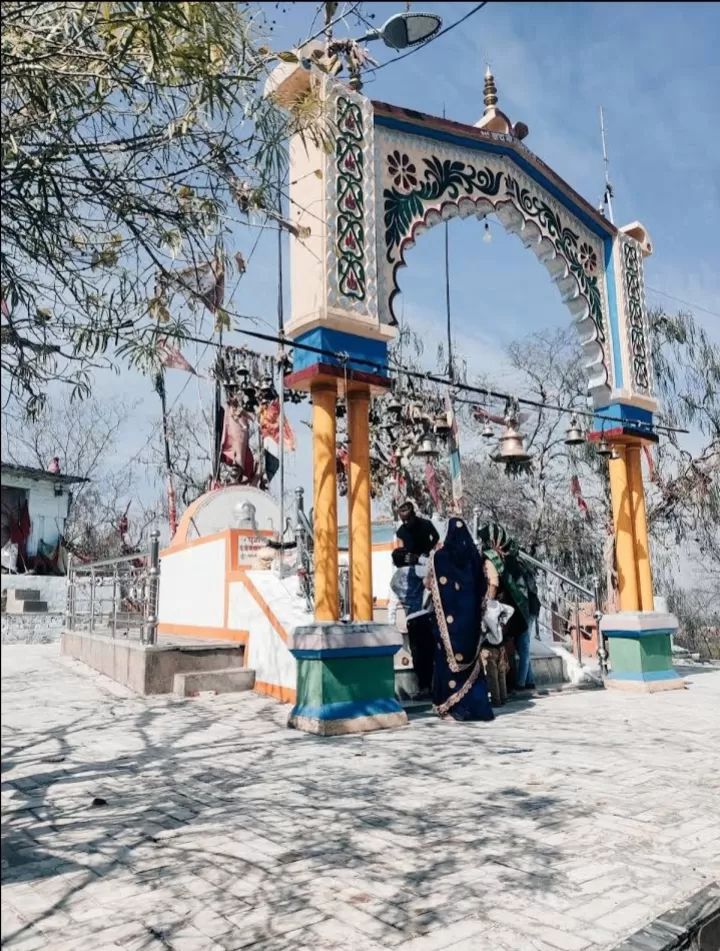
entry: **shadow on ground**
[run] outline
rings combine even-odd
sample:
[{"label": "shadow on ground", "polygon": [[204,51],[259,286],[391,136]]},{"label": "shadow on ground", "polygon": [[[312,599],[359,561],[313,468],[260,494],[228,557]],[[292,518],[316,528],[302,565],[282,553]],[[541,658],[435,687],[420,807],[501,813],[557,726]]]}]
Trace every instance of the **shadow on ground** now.
[{"label": "shadow on ground", "polygon": [[[491,883],[536,893],[548,887],[559,855],[536,836],[575,814],[553,796],[509,783],[479,789],[473,779],[479,757],[486,757],[496,773],[500,761],[526,757],[532,746],[498,745],[482,724],[446,725],[434,719],[419,724],[425,746],[407,742],[407,731],[327,740],[285,730],[286,708],[256,697],[222,703],[124,698],[103,694],[100,703],[79,699],[54,712],[54,723],[37,730],[30,715],[25,725],[3,728],[4,809],[2,827],[3,879],[16,916],[2,938],[7,947],[38,934],[70,940],[73,934],[97,945],[131,938],[133,951],[169,948],[201,919],[213,919],[215,947],[231,949],[327,918],[337,897],[377,924],[374,940],[395,942],[442,927],[468,915],[468,904]],[[454,903],[434,901],[436,885],[451,886],[456,879],[464,898]],[[526,701],[501,711],[501,717],[528,705]]]}]

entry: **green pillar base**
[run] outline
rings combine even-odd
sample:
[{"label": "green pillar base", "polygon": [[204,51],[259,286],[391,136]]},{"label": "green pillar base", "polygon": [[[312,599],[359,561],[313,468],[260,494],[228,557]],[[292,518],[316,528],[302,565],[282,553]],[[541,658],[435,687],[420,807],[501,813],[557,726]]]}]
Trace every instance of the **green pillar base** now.
[{"label": "green pillar base", "polygon": [[297,628],[289,638],[289,649],[297,661],[296,703],[289,717],[288,726],[317,735],[332,736],[365,732],[407,725],[407,715],[395,697],[393,656],[403,644],[402,635],[391,626],[368,623],[345,623],[333,622]]},{"label": "green pillar base", "polygon": [[672,615],[660,612],[621,612],[603,617],[600,629],[607,639],[611,671],[605,681],[606,688],[633,692],[651,693],[684,688],[685,683],[674,668],[672,658],[671,636],[676,632],[678,625],[677,619]]}]

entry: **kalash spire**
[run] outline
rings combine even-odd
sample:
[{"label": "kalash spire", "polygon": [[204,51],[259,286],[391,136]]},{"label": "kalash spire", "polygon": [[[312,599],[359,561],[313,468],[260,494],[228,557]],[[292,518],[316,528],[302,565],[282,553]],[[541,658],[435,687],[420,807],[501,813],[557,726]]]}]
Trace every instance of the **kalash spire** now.
[{"label": "kalash spire", "polygon": [[522,141],[529,133],[528,127],[523,123],[512,123],[505,113],[498,109],[498,92],[494,75],[488,63],[485,70],[484,85],[484,113],[480,120],[475,123],[476,127],[487,131],[510,135]]},{"label": "kalash spire", "polygon": [[492,72],[489,63],[486,67],[484,83],[484,96],[485,114],[496,107],[498,102],[497,89],[494,76]]}]

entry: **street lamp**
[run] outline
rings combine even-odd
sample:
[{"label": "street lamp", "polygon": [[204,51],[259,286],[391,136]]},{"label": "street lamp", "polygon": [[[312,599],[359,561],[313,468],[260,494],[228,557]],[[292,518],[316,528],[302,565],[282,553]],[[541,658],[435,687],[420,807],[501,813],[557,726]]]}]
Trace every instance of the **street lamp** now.
[{"label": "street lamp", "polygon": [[434,36],[440,29],[442,25],[442,18],[432,13],[417,13],[407,12],[392,15],[379,30],[374,30],[365,35],[359,42],[370,41],[380,39],[389,47],[396,50],[402,50],[425,42]]}]

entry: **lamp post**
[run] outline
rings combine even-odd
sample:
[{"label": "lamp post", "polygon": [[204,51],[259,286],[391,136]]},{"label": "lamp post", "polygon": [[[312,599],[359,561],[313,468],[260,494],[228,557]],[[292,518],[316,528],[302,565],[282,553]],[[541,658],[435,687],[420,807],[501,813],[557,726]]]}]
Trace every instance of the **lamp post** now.
[{"label": "lamp post", "polygon": [[425,42],[432,38],[440,29],[442,25],[441,17],[433,13],[421,13],[405,12],[392,15],[379,30],[372,30],[357,42],[364,42],[382,39],[386,46],[399,51]]},{"label": "lamp post", "polygon": [[327,49],[328,55],[344,57],[350,78],[350,87],[355,91],[359,91],[362,87],[361,71],[368,61],[376,63],[364,50],[360,49],[360,44],[381,39],[389,48],[399,51],[425,43],[438,33],[442,25],[442,18],[432,13],[416,13],[406,12],[393,15],[377,30],[372,30],[359,39],[333,40],[328,43]]}]

